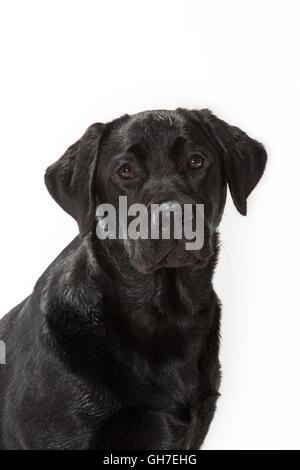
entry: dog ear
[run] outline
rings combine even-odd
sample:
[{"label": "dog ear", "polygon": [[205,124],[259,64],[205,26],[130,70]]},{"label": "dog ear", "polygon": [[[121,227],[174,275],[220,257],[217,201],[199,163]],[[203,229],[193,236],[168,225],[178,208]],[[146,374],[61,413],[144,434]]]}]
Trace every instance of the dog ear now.
[{"label": "dog ear", "polygon": [[229,125],[224,121],[218,118],[208,110],[199,111],[202,116],[204,125],[223,153],[224,165],[227,181],[235,206],[242,215],[246,215],[247,211],[247,198],[260,179],[264,171],[267,158],[266,152],[262,144],[251,138],[244,132],[237,127]]},{"label": "dog ear", "polygon": [[95,195],[95,173],[97,162],[99,143],[105,124],[97,123],[90,126],[85,133],[80,139],[67,149],[63,156],[46,170],[45,177],[45,183],[48,190],[51,195],[58,204],[77,221],[81,236],[86,235],[92,228],[94,220],[96,206]]}]

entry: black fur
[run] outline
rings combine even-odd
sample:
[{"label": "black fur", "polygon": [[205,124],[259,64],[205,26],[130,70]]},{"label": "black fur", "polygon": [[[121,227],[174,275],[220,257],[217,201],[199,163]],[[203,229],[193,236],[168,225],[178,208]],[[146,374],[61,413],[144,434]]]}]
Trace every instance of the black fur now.
[{"label": "black fur", "polygon": [[[220,379],[218,355],[219,341],[220,306],[211,283],[218,252],[217,228],[223,212],[228,184],[236,207],[242,214],[246,215],[246,199],[262,175],[266,160],[265,148],[236,127],[230,126],[207,111],[191,111],[180,109],[174,111],[155,111],[122,117],[108,124],[94,124],[46,173],[45,181],[51,196],[78,221],[80,233],[49,267],[38,281],[31,295],[0,321],[0,339],[6,342],[8,364],[0,366],[0,449],[198,449],[202,443],[214,414]],[[180,241],[170,240],[130,242],[126,248],[121,240],[100,241],[95,234],[95,209],[100,202],[117,203],[118,196],[127,194],[129,202],[147,203],[174,200],[205,204],[205,245],[199,252],[186,253]],[[136,178],[130,181],[120,179],[114,170],[126,160],[136,167]],[[187,169],[187,159],[195,153],[202,155],[205,162],[198,171]]]}]

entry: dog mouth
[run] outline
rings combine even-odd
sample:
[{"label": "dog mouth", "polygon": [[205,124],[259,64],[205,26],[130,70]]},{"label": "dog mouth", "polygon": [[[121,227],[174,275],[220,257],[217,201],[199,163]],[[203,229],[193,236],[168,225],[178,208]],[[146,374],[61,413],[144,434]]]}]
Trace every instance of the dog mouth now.
[{"label": "dog mouth", "polygon": [[154,264],[146,264],[133,260],[131,262],[137,271],[139,271],[143,273],[150,273],[159,269],[163,267],[168,257],[175,249],[175,247],[171,247],[161,258],[159,261]]},{"label": "dog mouth", "polygon": [[207,266],[210,260],[214,253],[212,250],[202,250],[198,251],[193,254],[189,251],[180,252],[180,251],[176,245],[168,249],[160,259],[154,263],[145,263],[140,261],[132,260],[131,262],[135,269],[141,273],[148,274],[163,268],[174,268],[172,269],[188,266],[195,266],[199,268],[203,268]]}]

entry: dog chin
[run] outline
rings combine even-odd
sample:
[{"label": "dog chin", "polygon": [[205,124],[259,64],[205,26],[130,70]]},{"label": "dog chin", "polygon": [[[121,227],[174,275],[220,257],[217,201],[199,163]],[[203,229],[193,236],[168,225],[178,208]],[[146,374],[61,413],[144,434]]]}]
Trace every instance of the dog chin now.
[{"label": "dog chin", "polygon": [[188,266],[194,266],[199,268],[203,268],[207,266],[209,262],[210,257],[203,259],[205,258],[199,258],[195,256],[191,255],[184,258],[177,259],[171,256],[168,256],[165,260],[163,264],[164,267],[171,268],[178,268]]},{"label": "dog chin", "polygon": [[179,268],[190,266],[194,266],[198,268],[204,268],[208,265],[210,257],[205,259],[201,259],[194,256],[190,256],[186,257],[186,259],[182,257],[178,258],[168,255],[165,259],[155,264],[137,263],[135,261],[131,261],[131,263],[136,270],[142,274],[149,274],[164,268],[174,269]]}]

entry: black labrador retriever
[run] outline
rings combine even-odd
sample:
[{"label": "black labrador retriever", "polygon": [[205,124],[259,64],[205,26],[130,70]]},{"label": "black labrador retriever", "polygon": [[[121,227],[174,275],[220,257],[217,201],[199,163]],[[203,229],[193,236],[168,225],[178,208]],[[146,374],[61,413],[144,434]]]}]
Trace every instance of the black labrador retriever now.
[{"label": "black labrador retriever", "polygon": [[[0,365],[0,449],[198,449],[202,444],[214,414],[220,381],[220,370],[218,358],[219,340],[220,305],[212,286],[212,277],[218,254],[218,228],[224,208],[228,184],[235,206],[241,214],[246,215],[246,199],[262,176],[266,162],[266,153],[263,146],[238,128],[229,125],[206,110],[178,109],[174,111],[149,111],[130,116],[126,115],[107,124],[96,123],[55,163],[47,169],[45,177],[46,186],[56,202],[78,222],[80,234],[62,252],[39,279],[32,294],[3,318],[0,323],[0,340],[6,344],[6,364]],[[146,205],[171,201],[205,205],[204,242],[202,249],[187,252],[181,239],[145,240],[100,239],[97,235],[96,209],[100,203],[110,203],[117,207],[119,195],[127,196],[128,204],[139,203]]]}]

